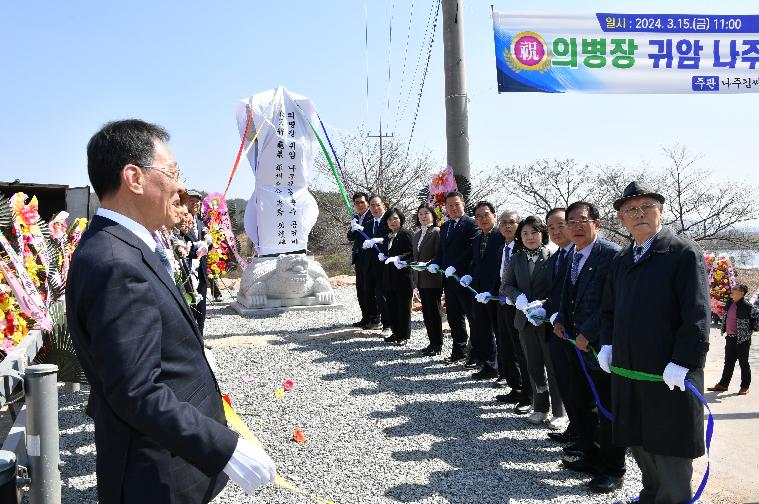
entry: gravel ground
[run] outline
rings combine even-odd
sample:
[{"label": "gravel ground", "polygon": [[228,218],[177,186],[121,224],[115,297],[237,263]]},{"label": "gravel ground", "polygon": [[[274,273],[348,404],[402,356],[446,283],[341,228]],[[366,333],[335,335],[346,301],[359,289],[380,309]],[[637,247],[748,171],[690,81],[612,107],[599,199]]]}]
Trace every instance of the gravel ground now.
[{"label": "gravel ground", "polygon": [[[213,347],[220,370],[218,379],[241,417],[259,437],[285,477],[310,492],[340,504],[406,502],[439,503],[544,503],[607,502],[635,495],[640,488],[640,473],[630,457],[624,488],[615,494],[600,496],[587,492],[580,477],[560,468],[560,446],[546,440],[547,429],[534,426],[493,400],[498,390],[485,383],[473,382],[461,367],[445,365],[439,358],[420,357],[417,351],[427,344],[420,313],[413,314],[411,343],[401,348],[384,345],[378,332],[355,331],[346,327],[358,311],[353,288],[337,289],[337,300],[346,307],[339,310],[302,312],[261,319],[239,317],[225,304],[211,304],[206,325],[207,343]],[[95,502],[93,426],[84,415],[85,392],[61,394],[60,407],[63,502]],[[270,484],[250,497],[230,483],[215,503],[261,502],[274,503],[315,502]],[[289,377],[296,386],[281,399],[275,398],[274,391]],[[307,442],[300,444],[290,441],[295,427],[301,427]]]}]

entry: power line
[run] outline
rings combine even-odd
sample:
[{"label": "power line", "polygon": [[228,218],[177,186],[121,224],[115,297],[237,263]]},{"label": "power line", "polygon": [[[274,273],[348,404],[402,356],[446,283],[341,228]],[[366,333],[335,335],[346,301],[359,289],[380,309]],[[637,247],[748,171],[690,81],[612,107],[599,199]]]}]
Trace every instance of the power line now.
[{"label": "power line", "polygon": [[389,22],[389,33],[388,56],[388,60],[387,81],[386,92],[387,110],[389,114],[390,108],[390,97],[391,75],[391,65],[392,43],[392,28],[393,16],[394,4],[395,0],[391,0]]},{"label": "power line", "polygon": [[368,40],[368,6],[366,1],[365,4],[365,51],[366,73],[366,108],[367,118],[368,120],[369,108],[369,63]]},{"label": "power line", "polygon": [[[412,22],[414,11],[414,0],[411,0],[411,5],[410,9],[409,20],[407,30],[407,34],[403,58],[402,70],[401,81],[399,88],[398,96],[401,97],[404,84],[405,80],[406,67],[408,51],[410,39],[411,30]],[[396,107],[396,112],[398,111],[398,107]],[[396,126],[397,124],[397,118],[396,120]]]},{"label": "power line", "polygon": [[426,61],[417,102],[408,143],[406,157],[408,157],[417,119],[427,74],[432,53],[432,48],[434,40],[437,22],[440,9],[441,0],[438,0],[432,30],[431,36],[428,48],[427,60]]}]

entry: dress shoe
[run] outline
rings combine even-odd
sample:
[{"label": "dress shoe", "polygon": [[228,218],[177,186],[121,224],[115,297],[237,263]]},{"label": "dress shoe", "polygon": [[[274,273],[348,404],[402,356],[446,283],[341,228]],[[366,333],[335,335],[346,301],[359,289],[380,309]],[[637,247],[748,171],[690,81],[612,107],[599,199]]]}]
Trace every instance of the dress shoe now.
[{"label": "dress shoe", "polygon": [[580,457],[583,453],[579,445],[573,442],[573,443],[562,448],[563,453],[567,454],[567,455],[575,457]]},{"label": "dress shoe", "polygon": [[410,338],[406,338],[396,337],[395,341],[393,342],[398,346],[405,346],[407,343],[409,339]]},{"label": "dress shoe", "polygon": [[606,475],[598,475],[590,480],[587,485],[591,490],[597,493],[611,493],[621,488],[623,484],[623,478]]},{"label": "dress shoe", "polygon": [[497,388],[504,388],[508,386],[507,379],[503,377],[499,377],[494,381],[493,386]]},{"label": "dress shoe", "polygon": [[381,334],[382,337],[387,337],[392,335],[392,329],[389,327],[383,327]]},{"label": "dress shoe", "polygon": [[517,414],[525,414],[529,413],[532,408],[532,403],[528,401],[522,401],[520,400],[517,404],[514,409],[514,413]]},{"label": "dress shoe", "polygon": [[425,354],[430,351],[430,350],[432,347],[430,344],[419,351],[419,353],[424,355]]},{"label": "dress shoe", "polygon": [[707,388],[707,391],[718,392],[724,392],[728,390],[728,387],[722,385],[718,383],[716,385]]},{"label": "dress shoe", "polygon": [[547,417],[547,413],[535,411],[528,417],[527,421],[532,424],[536,425],[540,424],[545,421]]},{"label": "dress shoe", "polygon": [[581,472],[590,474],[594,474],[594,475],[598,473],[598,469],[597,465],[591,462],[587,457],[581,456],[580,458],[572,460],[566,458],[562,458],[561,462],[564,468],[577,472]]},{"label": "dress shoe", "polygon": [[362,319],[362,320],[355,322],[352,325],[352,327],[364,327],[362,326],[366,325],[367,321]]},{"label": "dress shoe", "polygon": [[495,400],[508,404],[514,404],[519,403],[520,399],[520,392],[516,391],[517,390],[513,390],[507,394],[500,394],[495,396]]},{"label": "dress shoe", "polygon": [[740,395],[747,395],[749,393],[749,389],[747,388],[740,388],[739,392],[737,393]]},{"label": "dress shoe", "polygon": [[482,380],[491,379],[497,377],[497,371],[489,367],[485,367],[479,371],[472,374],[471,378],[475,380]]},{"label": "dress shoe", "polygon": [[380,328],[381,327],[380,323],[376,322],[372,322],[370,321],[365,324],[362,328],[366,330],[375,330]]},{"label": "dress shoe", "polygon": [[557,417],[554,416],[546,422],[546,426],[551,430],[556,431],[560,431],[565,428],[567,420],[565,416]]},{"label": "dress shoe", "polygon": [[384,342],[389,343],[394,343],[398,341],[398,337],[395,335],[390,334],[392,335],[389,336],[384,338]]},{"label": "dress shoe", "polygon": [[437,347],[431,347],[426,351],[425,351],[423,355],[426,356],[435,356],[440,354],[441,352],[441,348]]},{"label": "dress shoe", "polygon": [[451,354],[450,356],[445,358],[443,362],[448,363],[450,364],[459,362],[465,359],[465,355],[455,354]]},{"label": "dress shoe", "polygon": [[573,441],[574,437],[570,431],[567,429],[562,432],[552,432],[548,433],[548,438],[556,442],[564,444],[565,443],[569,443]]},{"label": "dress shoe", "polygon": [[475,369],[479,368],[479,364],[476,360],[472,360],[470,359],[465,362],[464,367],[466,369]]}]

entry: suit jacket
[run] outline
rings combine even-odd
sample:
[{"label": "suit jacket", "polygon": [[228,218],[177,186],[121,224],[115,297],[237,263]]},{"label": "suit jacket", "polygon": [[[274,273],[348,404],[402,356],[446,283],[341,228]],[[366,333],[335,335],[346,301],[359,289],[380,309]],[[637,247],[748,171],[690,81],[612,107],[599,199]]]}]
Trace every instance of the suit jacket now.
[{"label": "suit jacket", "polygon": [[[412,276],[410,268],[404,268],[398,269],[392,264],[383,264],[375,258],[374,260],[384,266],[382,286],[385,291],[412,290]],[[387,257],[397,256],[404,261],[410,261],[413,255],[412,248],[412,236],[410,231],[402,228],[397,234],[391,246],[389,237],[385,236],[385,240],[379,247]]]},{"label": "suit jacket", "polygon": [[[381,271],[383,264],[377,260],[377,251],[374,247],[365,250],[361,249],[359,261],[360,260],[363,269],[374,270],[378,275],[380,270]],[[370,212],[367,212],[367,216],[364,225],[364,233],[370,238],[384,238],[389,232],[387,228],[386,222],[383,218],[379,223],[377,234],[374,233],[374,219]],[[381,244],[377,245],[381,248]]]},{"label": "suit jacket", "polygon": [[128,229],[104,217],[95,215],[72,259],[66,294],[67,320],[75,349],[90,385],[90,398],[95,424],[98,498],[100,503],[206,503],[221,490],[228,479],[222,472],[236,447],[238,435],[226,427],[219,387],[204,355],[201,336],[191,312],[154,251]]},{"label": "suit jacket", "polygon": [[[550,251],[544,247],[540,251],[531,276],[530,274],[527,255],[522,251],[513,255],[510,260],[506,276],[506,294],[512,302],[516,302],[518,296],[523,293],[529,302],[537,300],[545,301],[550,293],[551,284],[550,255]],[[528,322],[524,313],[520,310],[516,310],[514,325],[518,330],[522,330]]]},{"label": "suit jacket", "polygon": [[[600,334],[600,324],[601,304],[606,278],[613,258],[620,249],[618,245],[598,237],[585,262],[574,287],[576,293],[574,301],[571,300],[571,265],[568,265],[565,280],[565,286],[563,290],[560,307],[556,321],[562,323],[570,334],[574,337],[582,333],[596,350],[600,350],[601,343]],[[583,352],[586,362],[595,369],[600,369],[591,352]],[[575,249],[573,256],[577,253]]]},{"label": "suit jacket", "polygon": [[[440,233],[439,228],[430,226],[427,230],[420,246],[419,245],[419,239],[421,235],[421,229],[416,231],[412,237],[413,261],[427,263],[434,260],[439,245]],[[442,288],[442,279],[440,274],[433,274],[426,271],[413,271],[414,285],[418,288]]]},{"label": "suit jacket", "polygon": [[477,232],[472,242],[472,252],[471,271],[472,281],[470,286],[478,292],[490,292],[493,296],[498,294],[500,283],[500,276],[501,254],[504,244],[504,239],[498,229],[494,228],[489,235],[484,254],[481,258],[480,253],[480,247],[483,234],[481,230]]},{"label": "suit jacket", "polygon": [[568,265],[572,265],[572,260],[574,248],[573,244],[565,255],[564,262],[560,268],[556,271],[556,263],[559,259],[561,250],[556,251],[549,259],[549,269],[552,274],[550,293],[547,300],[544,304],[544,308],[548,317],[559,311],[561,302],[565,279],[567,275]]},{"label": "suit jacket", "polygon": [[[348,241],[352,242],[351,259],[351,264],[358,264],[362,250],[362,246],[365,240],[362,234],[358,231],[354,231],[349,228],[347,235]],[[352,219],[356,219],[359,220],[359,225],[365,226],[365,233],[367,224],[371,221],[372,217],[371,212],[367,210],[362,220],[358,214],[354,214]]]},{"label": "suit jacket", "polygon": [[434,262],[439,266],[442,271],[451,266],[455,267],[457,276],[462,276],[468,273],[472,257],[472,241],[477,231],[477,227],[473,218],[467,215],[463,215],[459,220],[457,225],[453,219],[450,219],[441,226],[438,251]]}]

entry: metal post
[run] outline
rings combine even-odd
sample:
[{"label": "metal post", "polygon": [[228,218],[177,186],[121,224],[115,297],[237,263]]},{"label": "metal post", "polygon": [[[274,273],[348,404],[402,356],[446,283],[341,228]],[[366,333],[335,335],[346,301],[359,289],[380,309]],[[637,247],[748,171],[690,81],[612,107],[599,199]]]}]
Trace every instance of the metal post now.
[{"label": "metal post", "polygon": [[27,409],[26,446],[29,462],[29,474],[31,479],[30,492],[30,504],[61,504],[61,485],[59,465],[58,394],[57,385],[58,366],[50,364],[40,364],[26,367],[24,383]]},{"label": "metal post", "polygon": [[460,175],[470,179],[468,120],[468,111],[465,78],[464,38],[463,15],[463,0],[442,0],[444,60],[445,96],[446,118],[447,163],[452,169],[455,175]]}]

